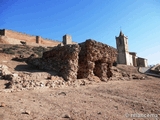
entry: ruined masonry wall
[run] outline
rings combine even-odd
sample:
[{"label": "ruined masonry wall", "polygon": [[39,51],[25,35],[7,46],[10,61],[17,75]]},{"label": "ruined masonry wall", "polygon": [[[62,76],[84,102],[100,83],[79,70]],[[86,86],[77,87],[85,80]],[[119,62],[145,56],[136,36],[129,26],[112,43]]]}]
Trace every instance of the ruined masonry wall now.
[{"label": "ruined masonry wall", "polygon": [[44,52],[42,58],[31,58],[26,62],[41,69],[52,71],[56,72],[58,76],[62,76],[64,80],[68,81],[72,81],[76,79],[87,78],[91,79],[95,76],[99,77],[102,80],[108,80],[108,78],[112,77],[111,67],[114,61],[116,60],[117,52],[116,50],[102,43],[94,41],[95,40],[86,40],[86,42],[78,44],[73,44],[61,46],[57,46],[55,47],[50,51]]},{"label": "ruined masonry wall", "polygon": [[50,51],[45,52],[43,53],[43,57],[40,59],[31,59],[28,61],[27,61],[28,63],[38,67],[41,69],[46,70],[51,70],[57,73],[57,75],[63,77],[65,81],[77,79],[78,63],[78,59],[79,59],[78,55],[80,50],[79,45],[74,44],[72,45],[68,45],[55,47]]},{"label": "ruined masonry wall", "polygon": [[117,52],[116,50],[105,44],[98,42],[94,41],[96,40],[87,39],[86,42],[79,44],[81,48],[81,50],[79,56],[79,63],[78,78],[88,78],[94,76],[98,76],[101,80],[105,80],[113,75],[110,72],[110,68],[115,60],[116,60]]},{"label": "ruined masonry wall", "polygon": [[[78,55],[80,51],[80,47],[77,45],[64,45],[66,46],[55,47],[50,51],[48,51],[44,53],[43,54],[43,58],[42,56],[43,61],[45,58],[44,66],[46,65],[46,69],[47,68],[57,71],[55,72],[58,72],[58,75],[63,77],[64,79],[68,81],[68,80],[72,80],[77,79],[78,63],[78,59],[79,59]],[[46,64],[47,63],[47,66]]]}]

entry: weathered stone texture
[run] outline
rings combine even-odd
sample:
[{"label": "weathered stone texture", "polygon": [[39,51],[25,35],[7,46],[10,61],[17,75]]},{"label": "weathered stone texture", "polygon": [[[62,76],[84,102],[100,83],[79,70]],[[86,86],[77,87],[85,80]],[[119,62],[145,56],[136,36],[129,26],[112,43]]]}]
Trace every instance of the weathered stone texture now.
[{"label": "weathered stone texture", "polygon": [[112,77],[112,73],[110,69],[110,68],[115,60],[116,60],[116,56],[117,54],[115,50],[109,46],[99,42],[97,42],[93,40],[86,40],[86,42],[78,44],[67,45],[54,47],[51,51],[44,52],[42,58],[30,58],[27,62],[40,68],[40,69],[51,70],[57,72],[57,75],[62,76],[66,81],[84,78],[90,78],[96,76],[97,76],[102,80],[106,80],[111,77]]},{"label": "weathered stone texture", "polygon": [[85,78],[93,76],[97,76],[102,80],[104,80],[112,76],[110,71],[110,67],[111,67],[113,62],[115,61],[116,57],[116,51],[112,48],[109,46],[99,42],[97,42],[93,40],[89,39],[90,40],[86,40],[86,42],[79,44],[81,48],[81,50],[79,56],[79,63],[78,78]]},{"label": "weathered stone texture", "polygon": [[52,70],[56,72],[57,72],[58,75],[63,77],[66,81],[71,80],[77,79],[78,63],[78,55],[80,50],[79,46],[75,44],[76,45],[71,45],[59,46],[55,47],[50,51],[44,52],[42,58],[31,58],[27,61],[28,63],[36,66],[40,68],[41,69],[48,70]]}]

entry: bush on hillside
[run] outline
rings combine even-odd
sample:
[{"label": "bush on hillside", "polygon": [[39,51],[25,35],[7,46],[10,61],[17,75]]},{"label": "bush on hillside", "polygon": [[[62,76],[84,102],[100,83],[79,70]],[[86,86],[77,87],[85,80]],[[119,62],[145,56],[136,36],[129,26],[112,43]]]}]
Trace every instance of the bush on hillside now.
[{"label": "bush on hillside", "polygon": [[15,54],[15,53],[12,48],[3,48],[3,53],[10,54]]},{"label": "bush on hillside", "polygon": [[37,47],[32,48],[33,52],[35,53],[40,57],[42,57],[44,51],[45,53],[48,49],[41,46]]}]

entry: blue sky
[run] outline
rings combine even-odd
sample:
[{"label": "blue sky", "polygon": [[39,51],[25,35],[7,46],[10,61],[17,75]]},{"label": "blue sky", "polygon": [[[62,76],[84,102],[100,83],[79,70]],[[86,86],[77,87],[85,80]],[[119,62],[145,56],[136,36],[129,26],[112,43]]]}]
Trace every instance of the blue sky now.
[{"label": "blue sky", "polygon": [[118,36],[120,31],[120,26],[125,35],[128,36],[129,47],[129,51],[136,52],[138,56],[148,59],[148,64],[155,64],[160,63],[160,0],[45,0],[11,0],[13,1],[5,0],[0,0],[0,29],[9,29],[33,35],[39,35],[44,38],[48,38],[62,41],[62,37],[64,34],[68,34],[72,35],[73,41],[80,43],[90,38],[109,45],[116,47],[115,36]]}]

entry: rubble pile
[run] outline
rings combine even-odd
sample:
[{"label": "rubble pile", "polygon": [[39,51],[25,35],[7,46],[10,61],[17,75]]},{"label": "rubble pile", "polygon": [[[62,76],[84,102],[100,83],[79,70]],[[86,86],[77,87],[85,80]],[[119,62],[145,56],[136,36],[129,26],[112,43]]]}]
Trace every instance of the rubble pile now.
[{"label": "rubble pile", "polygon": [[10,75],[11,75],[13,74],[9,71],[7,66],[5,65],[0,65],[0,78],[9,79],[10,79]]},{"label": "rubble pile", "polygon": [[145,75],[134,72],[133,73],[129,71],[127,71],[121,70],[114,66],[112,66],[111,70],[113,74],[112,78],[111,79],[112,81],[123,80],[131,80],[135,79],[138,80],[142,80],[146,79],[147,75],[146,77]]},{"label": "rubble pile", "polygon": [[[54,76],[46,72],[32,72],[34,73],[28,72],[23,72],[13,73],[9,71],[7,66],[5,65],[0,65],[0,77],[1,77],[6,80],[7,80],[6,87],[7,88],[11,88],[8,90],[15,91],[19,91],[27,89],[28,90],[32,89],[47,88],[55,88],[72,86],[74,87],[86,85],[91,84],[95,82],[100,82],[100,78],[96,76],[93,76],[87,79],[78,79],[74,81],[65,81],[62,77],[56,76]],[[135,74],[131,74],[120,70],[117,68],[113,66],[111,67],[111,71],[113,74],[112,78],[109,80],[122,80],[139,79],[145,79],[145,77],[140,75]]]},{"label": "rubble pile", "polygon": [[11,91],[17,91],[34,89],[45,88],[55,88],[71,86],[80,86],[90,84],[92,83],[86,79],[81,79],[74,81],[65,81],[62,77],[56,76],[54,76],[46,72],[38,72],[30,73],[32,72],[27,72],[11,73],[6,65],[0,65],[0,72],[3,74],[0,74],[0,77],[5,80],[7,81],[5,85],[7,86],[5,87]]}]

